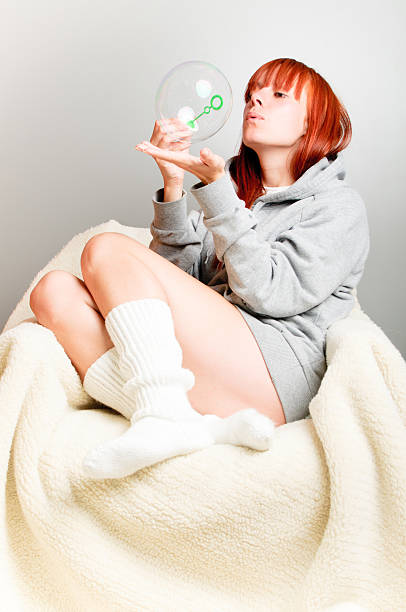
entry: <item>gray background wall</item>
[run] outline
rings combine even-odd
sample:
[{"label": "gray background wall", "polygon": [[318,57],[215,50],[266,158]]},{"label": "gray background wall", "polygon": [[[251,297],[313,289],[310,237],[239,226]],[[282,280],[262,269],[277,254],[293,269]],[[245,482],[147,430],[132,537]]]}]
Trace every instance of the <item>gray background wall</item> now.
[{"label": "gray background wall", "polygon": [[[37,272],[77,233],[112,218],[127,226],[149,227],[153,216],[151,196],[162,184],[160,172],[152,158],[133,149],[135,144],[151,137],[154,121],[154,96],[161,79],[175,65],[195,58],[216,64],[227,76],[233,89],[234,103],[230,118],[222,130],[204,143],[193,143],[191,153],[195,155],[206,145],[225,158],[236,154],[240,142],[244,87],[252,73],[265,62],[278,57],[292,57],[315,68],[329,83],[348,110],[353,126],[353,140],[345,152],[347,179],[362,195],[368,207],[371,236],[371,252],[357,293],[363,310],[380,326],[405,357],[406,353],[405,239],[404,152],[405,126],[404,42],[405,6],[402,0],[341,2],[329,0],[278,2],[256,0],[207,3],[113,0],[84,1],[72,0],[3,0],[0,7],[0,128],[1,281],[0,324],[1,328]],[[197,181],[196,176],[185,173],[185,189]],[[188,208],[197,208],[197,202],[189,195]]]}]

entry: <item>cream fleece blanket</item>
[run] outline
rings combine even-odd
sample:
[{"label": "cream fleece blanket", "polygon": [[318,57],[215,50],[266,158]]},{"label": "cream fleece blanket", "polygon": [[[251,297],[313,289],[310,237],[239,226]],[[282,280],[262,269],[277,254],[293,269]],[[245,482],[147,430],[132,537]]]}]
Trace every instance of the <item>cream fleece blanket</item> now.
[{"label": "cream fleece blanket", "polygon": [[261,452],[229,445],[216,445],[188,455],[172,458],[121,480],[91,481],[81,474],[81,460],[88,450],[125,432],[129,422],[118,413],[88,397],[71,362],[51,331],[30,321],[29,294],[39,278],[52,269],[65,269],[82,278],[79,260],[84,245],[91,235],[104,231],[124,232],[149,245],[149,229],[126,227],[112,220],[75,236],[35,278],[10,317],[0,337],[0,408],[1,539],[0,543],[1,609],[7,611],[114,612],[205,612],[342,610],[338,603],[353,601],[365,610],[406,611],[406,362],[380,328],[356,305],[350,315],[329,328],[327,344],[328,367],[319,391],[310,404],[311,417],[277,428],[271,450]]}]

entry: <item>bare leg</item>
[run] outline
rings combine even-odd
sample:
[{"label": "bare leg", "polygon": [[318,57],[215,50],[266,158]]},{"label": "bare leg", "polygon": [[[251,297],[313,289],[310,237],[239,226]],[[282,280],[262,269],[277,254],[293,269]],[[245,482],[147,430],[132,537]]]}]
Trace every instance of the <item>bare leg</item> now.
[{"label": "bare leg", "polygon": [[71,360],[81,379],[82,385],[86,372],[92,363],[113,346],[111,339],[105,327],[104,318],[95,310],[83,301],[78,303],[70,309],[70,317],[58,323],[52,325],[46,324],[40,321],[40,323],[52,329],[59,343],[63,346],[65,351]]},{"label": "bare leg", "polygon": [[[105,269],[97,280],[92,276],[86,276],[102,304],[104,315],[103,317],[85,283],[75,276],[60,270],[54,271],[44,276],[31,293],[30,305],[40,324],[51,329],[71,360],[83,383],[86,372],[91,364],[114,345],[105,327],[104,319],[110,309],[121,302],[148,297],[156,297],[166,301],[166,294],[148,267],[132,258],[132,262],[123,262],[119,276],[115,267],[111,277]],[[131,285],[130,292],[124,290]],[[108,295],[111,291],[113,299]],[[130,270],[125,269],[128,265]],[[98,287],[100,281],[102,286]]]},{"label": "bare leg", "polygon": [[[105,326],[104,318],[114,306],[145,297],[155,297],[167,302],[164,289],[151,270],[136,258],[116,254],[114,258],[116,266],[112,266],[109,260],[92,267],[91,260],[83,273],[92,294],[81,280],[63,271],[54,271],[44,277],[32,293],[30,304],[40,323],[52,329],[76,368],[83,381],[89,367],[113,345]],[[208,425],[202,428],[198,423],[171,421],[170,425],[152,417],[146,420],[141,419],[120,438],[91,452],[87,459],[88,474],[94,477],[117,477],[131,473],[150,464],[154,444],[154,461],[204,447],[216,441],[227,443],[250,443],[252,448],[263,450],[263,422],[259,422],[259,427],[255,428],[254,418],[265,420],[264,415],[232,415],[233,422],[228,426],[216,415],[204,415],[201,422]],[[258,432],[251,443],[246,436],[253,437],[256,428]],[[270,437],[268,421],[265,436]],[[243,440],[239,431],[244,425]],[[131,278],[127,277],[130,266]],[[149,447],[144,449],[146,439]]]},{"label": "bare leg", "polygon": [[128,249],[122,249],[110,258],[106,258],[106,245],[99,245],[97,241],[92,246],[89,242],[82,255],[82,271],[84,280],[104,319],[113,307],[125,302],[145,298],[158,298],[168,303],[168,298],[164,288],[157,277],[150,268],[145,264],[132,252]]}]

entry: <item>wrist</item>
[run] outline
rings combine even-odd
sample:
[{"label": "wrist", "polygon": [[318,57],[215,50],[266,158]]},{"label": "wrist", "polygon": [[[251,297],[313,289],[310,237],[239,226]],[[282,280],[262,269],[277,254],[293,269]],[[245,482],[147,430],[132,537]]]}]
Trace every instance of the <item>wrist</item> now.
[{"label": "wrist", "polygon": [[162,177],[164,182],[164,185],[182,185],[184,181],[184,172],[180,173],[175,176],[166,176],[164,173]]},{"label": "wrist", "polygon": [[181,199],[183,192],[183,183],[164,183],[164,196],[163,201],[168,202],[175,201]]}]

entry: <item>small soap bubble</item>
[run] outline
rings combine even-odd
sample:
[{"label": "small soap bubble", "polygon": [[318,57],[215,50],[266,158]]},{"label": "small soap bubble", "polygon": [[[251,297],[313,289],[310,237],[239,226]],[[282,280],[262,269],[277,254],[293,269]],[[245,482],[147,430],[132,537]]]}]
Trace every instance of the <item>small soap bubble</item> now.
[{"label": "small soap bubble", "polygon": [[211,83],[205,79],[201,79],[196,82],[195,88],[196,86],[196,91],[199,97],[203,98],[207,98],[210,95],[213,88]]}]

